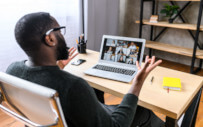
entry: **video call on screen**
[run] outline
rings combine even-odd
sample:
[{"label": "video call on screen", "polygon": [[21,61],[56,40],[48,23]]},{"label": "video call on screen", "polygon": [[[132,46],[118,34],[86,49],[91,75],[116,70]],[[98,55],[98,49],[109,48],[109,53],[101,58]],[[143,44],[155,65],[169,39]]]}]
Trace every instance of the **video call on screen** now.
[{"label": "video call on screen", "polygon": [[142,47],[142,43],[138,42],[130,41],[119,40],[111,39],[105,39],[104,42],[102,54],[101,59],[104,60],[115,62],[117,62],[129,64],[134,64],[135,66],[137,59],[139,62],[141,50]]}]

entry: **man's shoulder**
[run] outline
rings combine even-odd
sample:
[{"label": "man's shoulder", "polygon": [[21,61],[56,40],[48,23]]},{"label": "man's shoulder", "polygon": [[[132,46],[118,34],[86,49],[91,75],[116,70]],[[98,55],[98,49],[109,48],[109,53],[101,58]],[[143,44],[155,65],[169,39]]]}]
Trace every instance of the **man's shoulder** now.
[{"label": "man's shoulder", "polygon": [[11,63],[8,67],[6,71],[6,73],[11,74],[17,71],[21,71],[18,69],[22,69],[23,63],[25,61],[18,61]]},{"label": "man's shoulder", "polygon": [[[81,88],[85,88],[89,89],[89,86],[87,82],[83,79],[68,72],[61,70],[57,70],[55,71],[50,71],[47,73],[45,73],[46,76],[48,81],[46,81],[45,85],[50,86],[48,85],[52,84],[54,85],[53,88],[57,90],[58,91],[66,91],[62,93],[66,93],[68,94],[70,89],[80,89],[81,91]],[[55,86],[56,84],[58,85],[56,86]]]},{"label": "man's shoulder", "polygon": [[69,79],[76,81],[81,79],[81,78],[70,73],[63,70],[59,70],[56,72],[54,72],[56,76],[59,75],[61,76],[59,77],[66,79],[66,80]]},{"label": "man's shoulder", "polygon": [[44,80],[60,84],[87,84],[85,80],[66,71],[62,70],[61,70],[56,66],[48,66],[32,68],[29,68],[25,66],[24,61],[17,61],[19,62],[14,62],[7,68],[6,73],[19,77],[23,78],[24,77],[27,79],[29,79],[30,76],[30,80],[34,80],[36,77],[36,80],[41,79],[43,78]]},{"label": "man's shoulder", "polygon": [[16,61],[10,64],[9,67],[11,67],[22,66],[24,61],[26,61],[24,60],[22,61]]},{"label": "man's shoulder", "polygon": [[[57,66],[42,66],[38,67],[34,67],[30,68],[31,67],[25,67],[26,71],[28,71],[29,74],[33,75],[37,75],[38,77],[41,76],[51,81],[53,81],[53,80],[65,83],[66,81],[66,83],[69,82],[73,82],[71,83],[78,81],[76,80],[80,80],[80,78],[66,71],[62,70]],[[23,68],[22,65],[21,67]]]}]

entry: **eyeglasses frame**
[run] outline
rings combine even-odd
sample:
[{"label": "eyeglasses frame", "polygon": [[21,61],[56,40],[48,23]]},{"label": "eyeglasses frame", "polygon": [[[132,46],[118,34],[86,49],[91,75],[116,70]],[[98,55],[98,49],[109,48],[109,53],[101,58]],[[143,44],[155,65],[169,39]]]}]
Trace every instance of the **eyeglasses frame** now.
[{"label": "eyeglasses frame", "polygon": [[64,26],[60,26],[62,27],[53,28],[49,30],[45,33],[45,35],[49,35],[51,32],[56,31],[63,29],[64,29],[65,33],[64,34],[66,33],[66,27]]}]

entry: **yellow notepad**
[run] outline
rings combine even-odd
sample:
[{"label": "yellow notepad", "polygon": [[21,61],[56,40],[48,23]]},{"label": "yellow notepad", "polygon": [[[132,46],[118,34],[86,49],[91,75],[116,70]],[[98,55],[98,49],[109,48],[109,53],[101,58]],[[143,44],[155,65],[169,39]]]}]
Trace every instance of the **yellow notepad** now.
[{"label": "yellow notepad", "polygon": [[179,78],[175,78],[165,77],[163,79],[163,88],[172,90],[176,90],[180,91],[181,89],[181,80]]}]

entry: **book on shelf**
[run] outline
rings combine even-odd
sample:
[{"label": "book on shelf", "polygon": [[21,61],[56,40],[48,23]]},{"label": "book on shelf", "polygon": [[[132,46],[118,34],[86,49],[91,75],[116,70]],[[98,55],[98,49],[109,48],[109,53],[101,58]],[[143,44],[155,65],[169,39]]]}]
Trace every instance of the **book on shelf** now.
[{"label": "book on shelf", "polygon": [[180,91],[181,89],[181,82],[180,78],[174,78],[168,77],[164,77],[163,80],[163,87],[164,89],[175,90]]},{"label": "book on shelf", "polygon": [[150,18],[149,22],[153,23],[157,23],[158,21],[158,15],[152,15]]}]

